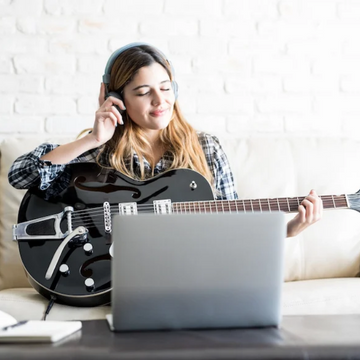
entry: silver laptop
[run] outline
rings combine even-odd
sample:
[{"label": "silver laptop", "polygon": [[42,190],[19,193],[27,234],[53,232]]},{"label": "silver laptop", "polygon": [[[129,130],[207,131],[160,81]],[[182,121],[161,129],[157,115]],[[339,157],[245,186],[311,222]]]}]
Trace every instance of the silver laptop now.
[{"label": "silver laptop", "polygon": [[191,329],[278,326],[281,320],[281,292],[283,280],[283,250],[286,233],[286,225],[284,213],[267,213],[160,215],[151,215],[115,216],[113,220],[112,313],[108,317],[110,328],[115,331]]}]

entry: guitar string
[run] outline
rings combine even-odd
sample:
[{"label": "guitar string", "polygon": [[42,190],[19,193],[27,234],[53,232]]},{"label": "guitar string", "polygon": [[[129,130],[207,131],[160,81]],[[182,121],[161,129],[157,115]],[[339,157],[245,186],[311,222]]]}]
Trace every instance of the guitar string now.
[{"label": "guitar string", "polygon": [[[74,228],[75,227],[82,225],[85,226],[90,229],[91,228],[95,228],[102,227],[104,223],[103,218],[101,215],[96,216],[96,218],[84,219],[80,219],[77,221],[73,221]],[[180,211],[176,211],[176,213],[182,212]],[[200,211],[192,211],[196,213]],[[236,211],[239,212],[245,212],[243,211]]]},{"label": "guitar string", "polygon": [[[264,206],[265,210],[269,203],[272,209],[271,205],[276,205],[272,208],[277,208],[280,206],[284,205],[287,210],[289,207],[298,206],[298,201],[304,199],[304,197],[300,197],[298,198],[274,199],[264,199],[254,200],[250,199],[238,200],[222,200],[218,202],[216,200],[183,202],[178,202],[172,203],[172,207],[176,206],[177,207],[185,206],[190,208],[202,205],[204,206],[213,207],[224,206],[224,202],[229,202],[225,206],[231,207],[231,208],[239,206],[247,205],[260,208]],[[338,195],[336,200],[331,194],[327,196],[322,196],[323,204],[333,205],[334,199],[336,202],[343,201],[346,205],[346,199]],[[89,209],[77,210],[74,211],[73,214],[75,213],[81,215],[82,213],[89,214],[98,212],[103,214],[104,210],[102,206],[97,206],[99,207]],[[138,210],[143,209],[154,209],[154,204],[138,204],[136,207]],[[110,208],[113,209],[119,209],[118,205],[111,205]]]},{"label": "guitar string", "polygon": [[[216,201],[205,202],[207,201],[198,201],[196,202],[179,202],[172,204],[172,208],[180,207],[180,208],[184,207],[186,212],[186,208],[190,209],[194,209],[202,207],[203,209],[212,208],[218,208],[219,206],[223,206],[224,201],[220,201],[218,204]],[[257,210],[262,208],[263,206],[267,207],[268,203],[259,203],[258,201],[254,203],[249,200],[230,200],[225,206],[232,210],[233,208],[237,210],[238,206],[239,206],[247,210],[246,205],[251,206]],[[98,208],[87,209],[74,211],[73,214],[77,213],[80,217],[82,213],[87,215],[96,213],[103,214],[104,210],[103,207],[96,207]],[[141,211],[144,210],[148,210],[150,211],[154,209],[154,205],[148,204],[138,205],[137,209]],[[334,203],[333,198],[329,199],[323,199],[323,204],[326,206],[334,207]],[[274,209],[279,209],[278,202],[274,202],[269,199],[270,206],[269,210]],[[284,208],[280,205],[285,205],[285,210],[289,209],[289,205],[287,201],[279,201],[280,209],[281,210]],[[290,199],[290,208],[295,207],[297,210],[298,203],[295,199]],[[345,199],[343,200],[343,204],[339,203],[336,199],[334,200],[338,202],[338,207],[347,206]],[[109,207],[112,210],[118,210],[118,205],[113,205]]]},{"label": "guitar string", "polygon": [[[82,210],[85,216],[73,213],[72,216],[73,220],[72,223],[74,226],[81,225],[91,225],[92,228],[95,225],[103,225],[103,209],[101,208],[94,211],[88,211]],[[173,208],[173,212],[177,213],[188,212],[196,213],[209,211],[209,212],[213,209],[205,207],[201,209],[200,205],[198,208],[194,207],[193,208],[189,207],[189,209],[184,209],[180,207],[179,208]],[[231,207],[227,209],[222,206],[222,212],[228,210],[236,212],[240,212],[251,211],[253,212],[261,209],[260,207],[258,208],[247,209],[245,208],[239,209],[237,206],[235,210],[235,208]],[[149,206],[148,209],[141,208],[140,211],[143,212],[152,212],[153,206]],[[333,205],[333,200],[331,195],[331,199],[325,199],[327,205]],[[118,206],[111,206],[112,209],[118,209]],[[95,222],[100,219],[100,222]],[[185,202],[181,204],[188,204]],[[344,206],[348,206],[345,203]]]}]

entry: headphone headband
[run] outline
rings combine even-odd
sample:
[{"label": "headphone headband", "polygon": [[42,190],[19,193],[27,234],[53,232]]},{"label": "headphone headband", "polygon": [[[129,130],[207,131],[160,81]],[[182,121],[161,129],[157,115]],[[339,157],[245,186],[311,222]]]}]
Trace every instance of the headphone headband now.
[{"label": "headphone headband", "polygon": [[[103,77],[103,82],[107,85],[109,85],[110,81],[110,76],[112,67],[115,61],[120,54],[131,48],[139,46],[150,46],[154,48],[156,47],[144,42],[134,42],[126,45],[120,48],[113,52],[108,61],[106,65]],[[157,51],[160,52],[170,65],[172,74],[174,77],[174,70],[170,62],[167,58],[164,53],[163,53],[158,49],[156,48]]]},{"label": "headphone headband", "polygon": [[[166,60],[170,66],[172,75],[174,78],[175,74],[175,73],[171,63],[167,58],[164,53],[160,51],[160,50],[149,44],[144,42],[134,42],[126,45],[114,51],[108,60],[105,69],[103,77],[103,83],[105,84],[106,88],[109,86],[110,82],[111,70],[115,61],[121,53],[131,48],[139,46],[150,46],[156,49]],[[178,86],[176,82],[172,80],[172,86],[174,91],[175,97],[175,99],[177,99],[178,93]]]}]

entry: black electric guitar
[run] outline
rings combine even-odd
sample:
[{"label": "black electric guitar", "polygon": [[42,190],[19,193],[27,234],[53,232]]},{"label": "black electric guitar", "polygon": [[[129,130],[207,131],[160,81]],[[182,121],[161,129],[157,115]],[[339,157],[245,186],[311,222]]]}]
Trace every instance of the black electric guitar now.
[{"label": "black electric guitar", "polygon": [[[214,201],[212,189],[206,179],[197,172],[187,169],[170,170],[146,181],[136,181],[116,171],[101,168],[92,163],[69,164],[69,182],[60,193],[45,201],[44,193],[38,190],[29,190],[25,195],[20,206],[18,217],[18,224],[13,226],[13,238],[18,242],[21,258],[31,284],[39,293],[48,298],[55,296],[58,302],[75,306],[95,306],[109,303],[111,290],[111,248],[112,216],[119,213],[125,216],[143,212],[163,214],[170,213],[203,213],[271,211],[296,212],[304,197],[280,198],[246,200]],[[360,209],[360,197],[359,193],[348,195],[331,195],[321,196],[325,209]]]}]

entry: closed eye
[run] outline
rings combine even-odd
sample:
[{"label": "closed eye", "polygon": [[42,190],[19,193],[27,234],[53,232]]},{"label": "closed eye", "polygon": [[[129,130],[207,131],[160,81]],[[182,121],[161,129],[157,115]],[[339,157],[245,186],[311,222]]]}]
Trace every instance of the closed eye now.
[{"label": "closed eye", "polygon": [[[145,93],[141,93],[135,95],[137,96],[144,96],[150,94],[150,91],[149,91]],[[167,89],[161,89],[161,91],[170,91],[170,88],[165,88]]]}]

